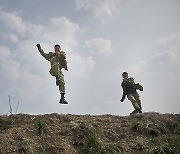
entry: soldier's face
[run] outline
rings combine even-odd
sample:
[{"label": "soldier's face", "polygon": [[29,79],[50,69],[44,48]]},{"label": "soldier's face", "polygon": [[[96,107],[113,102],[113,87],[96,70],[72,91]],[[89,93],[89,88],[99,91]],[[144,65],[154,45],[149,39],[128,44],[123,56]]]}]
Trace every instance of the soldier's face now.
[{"label": "soldier's face", "polygon": [[128,74],[124,74],[121,76],[125,79],[128,79]]},{"label": "soldier's face", "polygon": [[55,53],[60,53],[60,49],[61,50],[57,45],[55,48],[54,46]]}]

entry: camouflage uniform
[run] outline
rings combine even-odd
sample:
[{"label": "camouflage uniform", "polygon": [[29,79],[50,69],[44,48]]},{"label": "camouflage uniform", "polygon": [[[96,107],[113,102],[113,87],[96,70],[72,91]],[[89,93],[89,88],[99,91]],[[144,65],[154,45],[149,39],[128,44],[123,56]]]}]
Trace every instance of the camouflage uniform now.
[{"label": "camouflage uniform", "polygon": [[121,100],[122,102],[125,98],[127,94],[127,98],[132,102],[132,104],[135,109],[136,110],[141,111],[142,107],[141,106],[141,101],[139,95],[136,90],[135,86],[136,84],[134,83],[134,79],[131,77],[126,80],[124,78],[123,81],[121,85],[123,89],[123,95]]},{"label": "camouflage uniform", "polygon": [[63,67],[66,70],[68,70],[67,65],[66,57],[66,53],[62,51],[61,50],[61,54],[57,54],[52,52],[46,53],[44,53],[43,49],[39,49],[40,54],[47,60],[50,61],[51,67],[50,71],[49,71],[52,76],[57,77],[55,78],[59,80],[58,81],[57,85],[59,86],[59,90],[61,94],[65,94],[65,87],[64,76],[61,70]]}]

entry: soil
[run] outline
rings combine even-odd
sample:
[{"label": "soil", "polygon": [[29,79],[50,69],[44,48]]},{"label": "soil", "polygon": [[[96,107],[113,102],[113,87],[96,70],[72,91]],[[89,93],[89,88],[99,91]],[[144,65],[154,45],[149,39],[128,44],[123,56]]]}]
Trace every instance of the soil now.
[{"label": "soil", "polygon": [[142,154],[180,154],[180,114],[162,114],[151,112],[128,116],[104,115],[85,115],[57,114],[57,113],[42,115],[29,115],[25,114],[5,115],[0,115],[0,154],[72,154]]}]

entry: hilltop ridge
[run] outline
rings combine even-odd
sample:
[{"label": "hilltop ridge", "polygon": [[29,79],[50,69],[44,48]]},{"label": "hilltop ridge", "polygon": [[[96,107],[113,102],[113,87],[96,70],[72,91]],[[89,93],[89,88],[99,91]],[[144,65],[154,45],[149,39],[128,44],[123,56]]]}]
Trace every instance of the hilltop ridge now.
[{"label": "hilltop ridge", "polygon": [[130,116],[100,115],[85,115],[57,114],[57,113],[41,115],[36,115],[20,114],[5,116],[7,115],[0,115],[0,154],[17,154],[21,153],[26,154],[147,154],[176,154],[180,153],[180,114],[161,114],[152,112],[150,113],[146,113]]}]

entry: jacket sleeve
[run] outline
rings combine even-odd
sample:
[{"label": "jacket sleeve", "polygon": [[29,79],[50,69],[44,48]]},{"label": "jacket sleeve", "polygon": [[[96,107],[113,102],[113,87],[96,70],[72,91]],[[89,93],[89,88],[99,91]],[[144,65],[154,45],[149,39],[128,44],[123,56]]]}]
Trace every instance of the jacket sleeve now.
[{"label": "jacket sleeve", "polygon": [[130,82],[129,80],[130,84],[134,85],[135,83],[133,78],[131,76],[130,78]]},{"label": "jacket sleeve", "polygon": [[63,51],[62,50],[60,55],[58,55],[59,57],[60,64],[61,68],[63,68],[68,71],[67,62],[66,57],[66,53]]},{"label": "jacket sleeve", "polygon": [[46,53],[44,53],[43,49],[39,49],[40,54],[47,60],[50,61],[50,55]]},{"label": "jacket sleeve", "polygon": [[122,82],[121,86],[123,90],[122,100],[124,100],[127,94],[125,84],[124,86]]},{"label": "jacket sleeve", "polygon": [[66,59],[66,53],[63,51],[61,51],[61,57],[64,59]]}]

